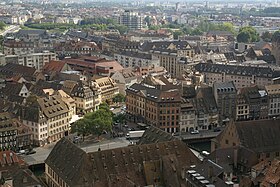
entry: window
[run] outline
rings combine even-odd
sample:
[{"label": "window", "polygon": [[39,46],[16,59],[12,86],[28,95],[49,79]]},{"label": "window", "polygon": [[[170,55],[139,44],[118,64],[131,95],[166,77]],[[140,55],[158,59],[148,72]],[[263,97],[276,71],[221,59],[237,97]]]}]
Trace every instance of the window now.
[{"label": "window", "polygon": [[226,142],[224,143],[229,144],[229,141],[227,140],[224,141]]},{"label": "window", "polygon": [[276,157],[279,157],[279,152],[277,152],[275,153]]},{"label": "window", "polygon": [[266,153],[266,158],[269,158],[270,157],[270,153]]}]

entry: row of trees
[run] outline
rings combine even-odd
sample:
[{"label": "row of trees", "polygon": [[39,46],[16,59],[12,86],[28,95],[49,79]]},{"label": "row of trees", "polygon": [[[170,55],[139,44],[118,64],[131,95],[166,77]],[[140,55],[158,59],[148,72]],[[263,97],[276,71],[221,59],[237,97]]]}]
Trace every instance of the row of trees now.
[{"label": "row of trees", "polygon": [[233,24],[228,22],[226,23],[220,24],[216,24],[205,21],[202,20],[198,25],[196,28],[194,28],[190,26],[182,24],[178,24],[176,21],[174,23],[170,23],[162,25],[152,25],[148,28],[152,30],[157,30],[161,28],[167,28],[171,30],[172,32],[172,29],[176,29],[175,30],[173,33],[174,39],[178,39],[178,36],[183,35],[201,35],[205,32],[212,31],[226,31],[236,34]]},{"label": "row of trees", "polygon": [[237,41],[240,42],[248,43],[249,42],[257,42],[261,39],[266,42],[270,42],[280,34],[280,31],[272,32],[267,31],[263,33],[262,33],[261,37],[257,32],[256,29],[250,26],[248,26],[240,28],[239,32],[237,36]]},{"label": "row of trees", "polygon": [[25,27],[36,29],[43,29],[47,30],[58,29],[63,29],[65,30],[71,28],[76,28],[76,25],[75,24],[61,23],[29,23],[24,25],[27,26]]},{"label": "row of trees", "polygon": [[[108,28],[117,30],[122,34],[126,33],[128,30],[128,28],[127,27],[123,25],[117,24],[114,20],[105,18],[94,18],[90,19],[86,19],[81,21],[78,25],[70,23],[27,23],[24,25],[28,28],[37,29],[43,29],[48,30],[59,29],[64,30],[72,28],[81,29],[89,28],[93,28],[96,30],[107,30]],[[1,30],[1,26],[0,28]]]}]

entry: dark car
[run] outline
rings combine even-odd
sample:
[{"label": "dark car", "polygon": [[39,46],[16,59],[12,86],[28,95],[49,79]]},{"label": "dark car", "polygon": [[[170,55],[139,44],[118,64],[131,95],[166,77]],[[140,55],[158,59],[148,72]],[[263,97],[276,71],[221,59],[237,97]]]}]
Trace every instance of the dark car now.
[{"label": "dark car", "polygon": [[212,131],[216,132],[220,132],[222,130],[219,128],[214,128],[214,130]]},{"label": "dark car", "polygon": [[34,150],[33,150],[26,152],[26,155],[35,154],[37,152]]}]

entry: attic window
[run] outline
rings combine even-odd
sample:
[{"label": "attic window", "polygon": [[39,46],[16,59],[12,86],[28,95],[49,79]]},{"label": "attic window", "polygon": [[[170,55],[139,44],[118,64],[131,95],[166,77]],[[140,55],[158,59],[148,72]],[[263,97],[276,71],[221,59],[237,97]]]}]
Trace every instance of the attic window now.
[{"label": "attic window", "polygon": [[115,157],[115,153],[116,152],[112,151],[112,157]]},{"label": "attic window", "polygon": [[122,155],[125,156],[125,152],[126,151],[122,150]]}]

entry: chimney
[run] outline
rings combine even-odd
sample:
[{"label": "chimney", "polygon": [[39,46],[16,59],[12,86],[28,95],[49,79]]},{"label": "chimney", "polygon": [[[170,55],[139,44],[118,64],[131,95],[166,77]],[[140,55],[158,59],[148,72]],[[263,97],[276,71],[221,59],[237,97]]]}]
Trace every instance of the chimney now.
[{"label": "chimney", "polygon": [[11,162],[14,163],[13,154],[11,151],[10,154]]},{"label": "chimney", "polygon": [[208,168],[208,178],[212,183],[213,181],[213,166],[210,165]]},{"label": "chimney", "polygon": [[233,156],[234,168],[237,168],[237,162],[238,152],[238,148],[234,148],[233,152]]},{"label": "chimney", "polygon": [[186,174],[185,168],[182,168],[181,171],[181,175],[182,179],[185,179],[186,178],[185,174]]}]

